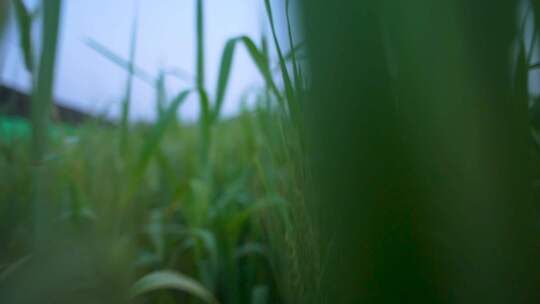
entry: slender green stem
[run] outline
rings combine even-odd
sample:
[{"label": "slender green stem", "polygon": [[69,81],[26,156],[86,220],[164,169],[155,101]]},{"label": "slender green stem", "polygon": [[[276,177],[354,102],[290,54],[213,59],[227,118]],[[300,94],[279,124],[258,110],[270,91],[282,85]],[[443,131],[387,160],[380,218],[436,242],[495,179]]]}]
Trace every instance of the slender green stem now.
[{"label": "slender green stem", "polygon": [[196,7],[196,45],[197,49],[196,56],[196,61],[197,65],[196,70],[196,84],[198,89],[204,88],[205,84],[205,74],[204,57],[205,53],[204,46],[204,15],[203,0],[197,0]]},{"label": "slender green stem", "polygon": [[199,93],[200,109],[200,116],[199,120],[201,136],[200,151],[201,164],[204,169],[208,166],[208,162],[211,138],[211,119],[210,102],[205,87],[205,61],[204,38],[204,13],[203,0],[197,0],[196,5],[196,64],[197,62],[196,71],[196,85]]},{"label": "slender green stem", "polygon": [[291,23],[290,16],[290,1],[288,0],[286,2],[286,12],[287,28],[289,44],[293,70],[294,82],[296,89],[300,89],[300,76],[297,59],[295,45],[293,36]]},{"label": "slender green stem", "polygon": [[269,0],[265,0],[265,6],[270,27],[276,51],[278,56],[281,73],[285,89],[285,93],[288,107],[291,115],[295,121],[298,116],[298,111],[297,106],[298,106],[295,102],[295,93],[292,82],[290,78],[286,63],[284,58],[283,53],[278,40],[276,28],[273,15],[272,8],[271,4]]},{"label": "slender green stem", "polygon": [[128,66],[128,76],[126,86],[125,96],[124,101],[122,106],[121,129],[121,150],[124,155],[128,153],[129,151],[128,132],[129,134],[129,117],[131,100],[133,81],[135,70],[135,61],[137,40],[138,24],[138,18],[136,14],[133,20],[131,35],[130,50]]},{"label": "slender green stem", "polygon": [[46,239],[48,227],[48,218],[47,214],[50,209],[45,205],[47,194],[47,184],[48,174],[46,158],[48,148],[49,122],[51,106],[53,96],[54,72],[56,58],[61,6],[61,0],[43,0],[43,7],[44,14],[42,28],[42,48],[37,76],[33,93],[31,114],[32,126],[32,149],[34,165],[33,187],[34,213],[34,234],[36,246],[40,246]]}]

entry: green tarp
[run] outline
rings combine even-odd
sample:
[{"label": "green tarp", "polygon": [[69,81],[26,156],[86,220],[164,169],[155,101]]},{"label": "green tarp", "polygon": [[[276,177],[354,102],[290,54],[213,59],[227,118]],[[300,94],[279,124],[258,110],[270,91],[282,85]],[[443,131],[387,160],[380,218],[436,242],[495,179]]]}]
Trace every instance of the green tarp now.
[{"label": "green tarp", "polygon": [[[30,122],[26,119],[22,118],[12,117],[0,116],[0,140],[6,142],[16,139],[30,139],[32,131]],[[51,126],[51,135],[56,138],[62,134],[66,135],[75,135],[76,129],[71,126],[61,124]]]}]

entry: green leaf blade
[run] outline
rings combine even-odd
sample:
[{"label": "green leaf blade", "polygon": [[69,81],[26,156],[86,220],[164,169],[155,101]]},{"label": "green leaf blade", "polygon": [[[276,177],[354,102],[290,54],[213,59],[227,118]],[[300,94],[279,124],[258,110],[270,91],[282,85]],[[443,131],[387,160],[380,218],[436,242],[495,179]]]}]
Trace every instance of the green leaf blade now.
[{"label": "green leaf blade", "polygon": [[[95,40],[91,39],[86,39],[85,44],[96,52],[116,65],[124,70],[129,71],[129,61],[123,58]],[[151,75],[146,71],[141,68],[134,65],[133,68],[133,75],[144,82],[150,85],[154,85],[155,81]]]},{"label": "green leaf blade", "polygon": [[27,71],[31,73],[33,72],[34,68],[33,47],[31,38],[32,24],[33,19],[27,8],[22,0],[12,0],[15,8],[17,25],[19,30],[20,44],[21,49],[23,54],[24,64]]},{"label": "green leaf blade", "polygon": [[185,292],[202,300],[207,303],[214,304],[218,303],[214,296],[201,284],[195,280],[178,272],[170,271],[164,270],[166,271],[157,271],[149,274],[141,278],[132,286],[130,294],[132,298],[154,291],[164,289],[171,289]]},{"label": "green leaf blade", "polygon": [[237,37],[229,40],[226,44],[222,54],[221,63],[218,79],[217,87],[216,92],[216,99],[215,108],[213,112],[213,119],[214,121],[218,119],[221,111],[222,106],[225,96],[228,83],[230,76],[231,69],[235,51],[236,44],[238,40]]}]

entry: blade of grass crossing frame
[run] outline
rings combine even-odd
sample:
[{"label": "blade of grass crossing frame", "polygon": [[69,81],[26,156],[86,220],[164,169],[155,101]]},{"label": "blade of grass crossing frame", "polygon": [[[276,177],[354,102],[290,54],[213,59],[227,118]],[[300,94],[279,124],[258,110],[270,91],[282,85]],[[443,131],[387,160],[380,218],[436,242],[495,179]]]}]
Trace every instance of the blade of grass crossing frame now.
[{"label": "blade of grass crossing frame", "polygon": [[[204,13],[203,0],[196,0],[196,25],[195,23],[196,31],[196,86],[199,97],[200,112],[199,123],[201,139],[200,144],[200,150],[199,154],[202,168],[207,168],[208,166],[212,117],[208,95],[205,88],[205,63],[204,34]],[[202,170],[206,172],[206,169]]]},{"label": "blade of grass crossing frame", "polygon": [[[290,0],[286,0],[286,14],[287,30],[290,50],[289,54],[291,55],[292,64],[295,88],[299,91],[301,85],[299,73],[298,62],[296,56],[295,45],[293,36],[292,31],[290,17]],[[286,57],[284,55],[284,62]]]},{"label": "blade of grass crossing frame", "polygon": [[[265,62],[270,63],[270,55],[268,43],[268,39],[264,30],[261,35],[261,55]],[[266,87],[264,92],[264,96],[266,100],[265,106],[269,109],[271,108],[271,97],[270,95],[272,90],[271,90],[270,86],[266,83]]]},{"label": "blade of grass crossing frame", "polygon": [[61,7],[61,0],[43,0],[43,7],[44,13],[42,27],[42,45],[36,82],[33,90],[31,116],[32,128],[32,149],[34,166],[33,185],[34,230],[35,244],[38,247],[46,241],[48,216],[47,215],[48,206],[44,206],[47,189],[48,170],[45,160],[48,147],[48,139],[49,117],[53,94],[53,88],[55,75],[54,71],[55,67]]},{"label": "blade of grass crossing frame", "polygon": [[283,97],[279,91],[272,77],[271,71],[270,67],[269,62],[255,44],[248,36],[243,36],[238,39],[243,43],[247,50],[249,55],[262,75],[265,81],[270,87],[273,92],[280,101],[283,101]]},{"label": "blade of grass crossing frame", "polygon": [[227,41],[222,54],[220,67],[216,91],[216,96],[215,107],[212,114],[212,121],[216,121],[219,117],[224,99],[228,83],[229,78],[237,40],[232,38],[231,40]]},{"label": "blade of grass crossing frame", "polygon": [[284,58],[277,36],[273,15],[272,8],[269,0],[265,0],[265,5],[271,29],[272,34],[276,49],[279,59],[279,63],[281,68],[281,72],[285,88],[285,92],[287,97],[287,103],[290,112],[293,117],[296,117],[297,115],[296,107],[294,102],[295,96],[293,87]]},{"label": "blade of grass crossing frame", "polygon": [[158,115],[158,120],[161,120],[165,112],[165,108],[167,100],[166,80],[165,72],[161,69],[160,71],[157,78],[155,82],[156,100],[157,111]]},{"label": "blade of grass crossing frame", "polygon": [[[130,65],[129,61],[124,59],[120,56],[113,52],[109,49],[98,42],[92,39],[87,39],[85,42],[87,46],[88,46],[99,54],[118,66],[123,69],[129,72],[130,70]],[[141,68],[133,64],[133,75],[143,81],[150,85],[154,86],[154,80],[152,76],[147,72]]]},{"label": "blade of grass crossing frame", "polygon": [[[3,41],[6,34],[5,26],[6,9],[7,5],[6,2],[8,1],[0,1],[0,41]],[[6,63],[5,57],[5,50],[1,49],[0,50],[0,72],[2,72]]]},{"label": "blade of grass crossing frame", "polygon": [[19,41],[22,53],[23,53],[24,64],[27,71],[32,73],[34,69],[34,65],[33,50],[31,34],[32,24],[33,19],[27,8],[22,0],[13,0],[14,8],[15,8],[17,25],[19,30]]},{"label": "blade of grass crossing frame", "polygon": [[233,38],[227,41],[222,54],[217,86],[216,91],[216,100],[215,107],[212,114],[212,121],[216,121],[220,114],[225,97],[236,47],[237,43],[242,43],[245,47],[248,53],[264,80],[267,86],[276,96],[281,103],[283,98],[273,80],[269,63],[268,49],[264,41],[262,50],[259,50],[253,41],[248,36],[240,36],[242,37]]},{"label": "blade of grass crossing frame", "polygon": [[204,44],[204,23],[203,0],[197,0],[196,7],[196,44],[197,48],[196,53],[196,61],[197,65],[196,69],[196,82],[198,89],[204,88],[205,78],[205,66],[204,59],[205,55]]},{"label": "blade of grass crossing frame", "polygon": [[129,134],[129,118],[131,98],[132,92],[134,69],[135,65],[136,49],[137,42],[138,22],[138,14],[137,11],[134,17],[133,22],[131,33],[131,38],[129,55],[128,70],[128,76],[127,78],[125,95],[123,105],[122,103],[121,130],[121,146],[120,146],[122,154],[127,154],[129,151],[128,132]]},{"label": "blade of grass crossing frame", "polygon": [[[249,37],[243,36],[242,37],[234,38],[227,41],[222,54],[220,67],[216,91],[216,102],[210,118],[212,123],[218,119],[222,108],[229,79],[236,46],[239,42],[243,43],[256,66],[263,77],[268,87],[276,96],[281,104],[283,98],[280,93],[272,78],[268,55],[258,49],[255,43]],[[204,54],[203,43],[203,25],[202,0],[197,0],[197,7],[197,81],[199,89],[204,87],[204,63],[203,58]],[[293,88],[286,68],[281,50],[276,39],[276,44],[280,58],[281,66],[284,73],[284,80],[288,99],[293,99]],[[262,46],[266,49],[266,53],[268,53],[267,45]],[[271,22],[273,28],[273,18],[270,16]],[[294,64],[296,69],[296,58]],[[271,16],[271,9],[268,14]]]},{"label": "blade of grass crossing frame", "polygon": [[219,117],[224,99],[227,87],[235,49],[237,40],[233,39],[227,42],[223,51],[219,73],[217,86],[216,91],[216,95],[215,108],[212,115],[212,121],[216,121]]},{"label": "blade of grass crossing frame", "polygon": [[270,62],[270,55],[268,43],[268,39],[265,33],[263,31],[263,33],[261,36],[261,53],[266,62]]},{"label": "blade of grass crossing frame", "polygon": [[200,116],[199,121],[201,141],[200,146],[201,144],[199,153],[202,167],[207,168],[209,157],[209,153],[211,141],[211,119],[212,119],[208,94],[204,88],[199,88],[197,91],[199,95],[200,105]]}]

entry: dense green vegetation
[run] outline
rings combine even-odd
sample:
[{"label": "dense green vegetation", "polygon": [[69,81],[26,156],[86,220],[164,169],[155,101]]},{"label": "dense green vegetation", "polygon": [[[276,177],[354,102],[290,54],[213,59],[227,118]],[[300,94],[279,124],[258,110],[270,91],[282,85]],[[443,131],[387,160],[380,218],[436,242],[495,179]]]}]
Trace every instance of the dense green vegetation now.
[{"label": "dense green vegetation", "polygon": [[[91,124],[78,128],[75,134],[62,134],[51,140],[48,157],[46,206],[53,217],[49,223],[50,235],[44,236],[52,245],[54,254],[49,266],[38,265],[34,267],[68,268],[70,258],[82,268],[65,269],[65,277],[24,278],[26,288],[41,285],[41,281],[58,280],[60,290],[49,290],[53,293],[77,292],[79,286],[70,286],[69,280],[91,280],[83,284],[126,284],[124,274],[133,274],[130,281],[156,270],[174,270],[197,279],[223,302],[238,303],[250,303],[253,296],[269,300],[278,296],[275,278],[280,266],[268,244],[265,225],[281,216],[277,212],[284,207],[288,177],[285,157],[267,148],[269,139],[261,119],[270,119],[262,109],[260,114],[246,113],[233,120],[219,123],[214,130],[215,139],[208,158],[215,164],[211,169],[212,183],[205,180],[198,157],[198,129],[192,126],[171,125],[166,131],[157,149],[144,161],[144,155],[155,129],[150,126],[134,126],[130,134],[130,158],[118,151],[119,140],[118,129]],[[21,137],[2,141],[1,220],[1,256],[7,280],[10,267],[22,260],[29,260],[17,268],[24,269],[32,263],[33,219],[31,193],[33,163],[28,138]],[[77,255],[86,250],[87,258],[57,255],[67,249],[70,255]],[[97,278],[90,275],[96,267],[105,267]],[[158,293],[155,298],[171,298],[172,294]],[[95,255],[109,261],[87,261]],[[106,278],[115,275],[123,275],[117,278]]]},{"label": "dense green vegetation", "polygon": [[[210,91],[205,84],[203,0],[196,1],[197,63],[195,87],[182,90],[171,100],[166,100],[163,84],[164,72],[153,82],[157,98],[158,120],[152,124],[128,123],[133,78],[141,76],[136,65],[137,20],[134,21],[130,58],[123,59],[95,41],[88,41],[89,46],[127,72],[125,97],[119,126],[110,126],[97,119],[76,127],[63,127],[51,121],[51,101],[62,0],[42,2],[42,48],[36,48],[30,38],[36,14],[28,11],[22,1],[13,1],[27,70],[34,78],[31,122],[3,118],[0,143],[0,301],[11,303],[40,303],[46,297],[50,303],[114,303],[137,302],[162,303],[185,302],[232,303],[268,303],[291,302],[309,287],[301,279],[301,274],[309,263],[301,263],[299,259],[316,254],[309,247],[310,233],[293,230],[291,223],[303,220],[300,203],[291,209],[293,201],[303,201],[300,128],[298,106],[303,90],[303,82],[294,51],[285,55],[278,44],[270,2],[265,1],[274,44],[269,44],[263,36],[260,44],[245,36],[231,38],[224,47],[216,91]],[[245,47],[264,80],[264,86],[245,97],[255,99],[256,106],[231,119],[223,120],[220,114],[226,94],[235,51],[239,47]],[[196,124],[179,123],[176,115],[189,95],[198,95],[201,112]],[[270,45],[274,45],[278,56],[278,74],[271,59]],[[284,89],[279,88],[276,79],[284,79]],[[36,62],[34,53],[41,49]]]},{"label": "dense green vegetation", "polygon": [[537,98],[538,78],[532,73],[538,52],[538,42],[540,1],[512,1],[426,0],[392,1],[380,0],[344,1],[304,0],[303,6],[312,80],[312,96],[304,109],[307,149],[311,163],[312,187],[308,207],[323,220],[318,226],[321,246],[331,246],[322,282],[329,303],[536,303],[540,301],[539,231],[538,170],[538,142],[533,137],[539,130],[530,127],[528,111],[538,106]]},{"label": "dense green vegetation", "polygon": [[[129,58],[122,58],[97,41],[87,40],[88,46],[127,73],[121,118],[116,126],[106,125],[98,118],[76,127],[67,127],[51,120],[55,113],[51,101],[61,0],[43,0],[41,9],[30,13],[21,0],[13,0],[25,66],[34,79],[31,121],[0,119],[0,303],[17,303],[439,303],[540,303],[539,190],[540,168],[539,103],[531,88],[539,88],[531,72],[537,69],[539,21],[540,1],[409,0],[400,2],[381,0],[343,1],[299,0],[305,43],[295,43],[288,0],[284,12],[275,12],[270,0],[264,0],[270,37],[231,37],[223,48],[218,73],[217,88],[208,88],[206,81],[204,0],[196,0],[195,80],[168,101],[163,82],[171,75],[164,69],[154,78],[136,65],[137,21],[134,17]],[[246,94],[256,105],[227,120],[221,114],[236,50],[244,47],[265,83]],[[154,86],[158,119],[152,124],[129,123],[132,83],[136,77]],[[197,97],[201,111],[197,122],[190,124],[180,122],[176,115],[189,95]],[[284,16],[288,48],[280,45],[275,22],[277,14]],[[42,14],[42,48],[34,46],[32,25]],[[309,57],[309,75],[298,60]]]}]

